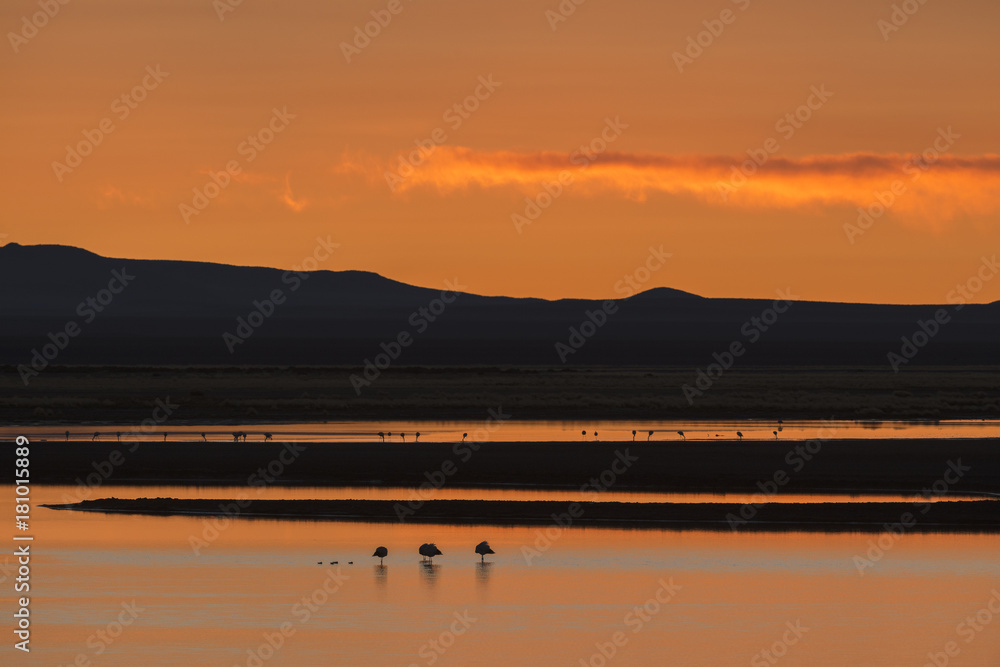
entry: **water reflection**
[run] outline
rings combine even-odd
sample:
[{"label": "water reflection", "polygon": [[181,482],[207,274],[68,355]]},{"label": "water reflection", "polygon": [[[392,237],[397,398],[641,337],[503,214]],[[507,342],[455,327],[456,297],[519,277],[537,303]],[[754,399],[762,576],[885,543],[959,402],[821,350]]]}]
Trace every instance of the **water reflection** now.
[{"label": "water reflection", "polygon": [[492,567],[495,564],[492,562],[483,562],[476,564],[476,575],[477,581],[480,585],[484,586],[488,585]]},{"label": "water reflection", "polygon": [[433,587],[436,583],[440,574],[441,566],[436,565],[431,561],[421,561],[420,566],[421,578],[429,587]]},{"label": "water reflection", "polygon": [[387,582],[387,566],[378,564],[373,565],[374,578],[376,586],[380,591],[384,592]]}]

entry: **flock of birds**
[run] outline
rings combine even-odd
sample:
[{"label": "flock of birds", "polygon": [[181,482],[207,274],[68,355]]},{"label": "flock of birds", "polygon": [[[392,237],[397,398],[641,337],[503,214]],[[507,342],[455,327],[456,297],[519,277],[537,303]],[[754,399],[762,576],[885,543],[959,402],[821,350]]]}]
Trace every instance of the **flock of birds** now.
[{"label": "flock of birds", "polygon": [[[443,555],[443,554],[434,543],[423,543],[418,549],[418,553],[423,557],[423,561],[428,562],[432,560],[434,556]],[[481,556],[481,562],[485,562],[485,555],[495,554],[487,541],[483,541],[476,546],[474,551]],[[378,546],[371,556],[380,558],[380,565],[382,565],[384,558],[388,556],[388,549],[384,546]],[[330,561],[331,565],[339,564],[339,561]],[[348,564],[353,564],[353,561],[349,561]],[[323,564],[321,561],[316,564]]]},{"label": "flock of birds", "polygon": [[[248,433],[242,431],[232,432],[233,442],[247,442]],[[380,431],[376,434],[384,443],[387,438],[391,439],[393,434]],[[778,429],[771,433],[778,439],[778,433],[783,430],[783,420],[777,420]],[[262,433],[264,442],[272,441],[273,437],[271,433]],[[100,440],[101,432],[94,432],[92,440]],[[683,441],[687,439],[684,431],[676,431]],[[647,433],[648,442],[656,432],[650,429]],[[736,435],[741,442],[744,436],[741,431],[737,431]],[[397,433],[402,441],[406,441],[406,433]],[[632,441],[635,441],[638,431],[632,429]],[[414,435],[414,441],[418,442],[421,434],[417,431]],[[115,433],[117,440],[121,440],[122,433],[120,431]],[[207,433],[201,433],[202,440],[207,442]],[[463,443],[467,438],[469,433],[462,433]],[[597,430],[592,433],[595,439],[600,436]],[[164,431],[163,438],[165,443],[169,434]],[[582,430],[582,436],[586,439],[588,431]],[[66,431],[65,436],[67,441],[69,440],[70,432]],[[721,437],[721,434],[715,434],[715,437]]]}]

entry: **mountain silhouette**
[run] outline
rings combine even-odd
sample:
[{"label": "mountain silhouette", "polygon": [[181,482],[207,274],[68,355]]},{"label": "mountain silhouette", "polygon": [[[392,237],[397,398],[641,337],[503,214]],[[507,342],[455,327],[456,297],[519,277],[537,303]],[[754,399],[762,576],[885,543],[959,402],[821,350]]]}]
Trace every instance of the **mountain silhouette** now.
[{"label": "mountain silhouette", "polygon": [[[999,304],[956,306],[951,304],[911,306],[794,301],[769,324],[751,324],[773,307],[773,300],[705,298],[670,288],[655,288],[610,303],[611,313],[604,312],[605,300],[515,298],[464,293],[446,294],[451,303],[440,301],[443,289],[412,286],[366,271],[318,271],[298,274],[280,269],[182,261],[106,258],[79,248],[54,245],[23,246],[12,242],[0,249],[0,365],[24,364],[72,322],[80,329],[53,361],[62,364],[361,365],[407,334],[410,344],[401,347],[395,363],[407,365],[476,364],[675,366],[705,367],[740,342],[745,350],[736,363],[743,365],[886,365],[889,352],[900,352],[904,339],[921,341],[921,321],[928,331],[938,309],[950,316],[904,366],[931,365],[999,364],[1000,350],[995,344],[1000,320]],[[266,305],[275,290],[281,290],[282,303]],[[124,272],[122,286],[113,272]]]}]

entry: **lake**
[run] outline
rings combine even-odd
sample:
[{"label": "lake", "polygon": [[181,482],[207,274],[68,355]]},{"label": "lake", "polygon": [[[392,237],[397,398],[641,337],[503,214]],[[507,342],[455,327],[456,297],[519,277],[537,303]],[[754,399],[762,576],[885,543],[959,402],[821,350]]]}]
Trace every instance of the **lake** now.
[{"label": "lake", "polygon": [[[921,666],[950,648],[949,665],[984,667],[1000,659],[1000,621],[989,608],[1000,611],[1000,535],[751,534],[576,528],[419,525],[134,516],[58,511],[32,507],[32,653],[16,664],[168,665],[325,665],[698,665]],[[196,497],[216,489],[114,487],[94,495]],[[34,487],[32,505],[59,501],[72,487]],[[434,541],[444,553],[430,565],[422,563],[416,547]],[[482,564],[472,548],[486,538],[497,553]],[[4,488],[2,516],[13,516],[11,487]],[[370,554],[381,544],[390,550],[383,567]],[[8,582],[12,555],[3,561]],[[871,563],[859,574],[858,557]]]}]

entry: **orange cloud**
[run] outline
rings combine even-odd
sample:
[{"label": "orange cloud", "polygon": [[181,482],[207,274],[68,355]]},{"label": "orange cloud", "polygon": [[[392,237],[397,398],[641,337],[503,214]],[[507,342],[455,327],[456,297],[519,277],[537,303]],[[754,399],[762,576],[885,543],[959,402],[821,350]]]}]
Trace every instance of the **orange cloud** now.
[{"label": "orange cloud", "polygon": [[443,193],[469,188],[514,188],[530,194],[541,191],[545,183],[563,182],[565,193],[575,196],[612,195],[642,201],[652,192],[694,196],[711,205],[775,208],[851,205],[867,208],[880,203],[901,217],[930,221],[948,220],[958,215],[993,213],[1000,209],[1000,155],[957,156],[930,149],[923,154],[890,154],[858,153],[838,155],[816,155],[796,158],[768,155],[760,150],[756,161],[749,156],[633,154],[620,152],[588,153],[481,151],[465,147],[438,146],[429,154],[400,156],[388,162],[361,155],[345,155],[334,171],[364,174],[372,183],[380,181],[397,193],[428,187]]}]

